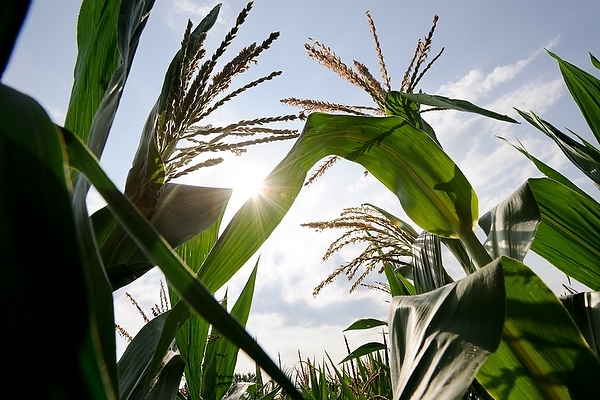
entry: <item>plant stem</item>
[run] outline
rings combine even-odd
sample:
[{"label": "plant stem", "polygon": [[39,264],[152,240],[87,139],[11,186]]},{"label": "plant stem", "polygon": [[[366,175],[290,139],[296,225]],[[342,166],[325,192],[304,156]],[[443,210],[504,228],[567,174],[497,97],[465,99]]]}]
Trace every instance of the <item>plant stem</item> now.
[{"label": "plant stem", "polygon": [[460,233],[459,237],[463,243],[468,253],[473,260],[474,263],[477,268],[481,268],[486,265],[492,262],[492,258],[482,245],[477,238],[475,234],[472,230],[468,230]]}]

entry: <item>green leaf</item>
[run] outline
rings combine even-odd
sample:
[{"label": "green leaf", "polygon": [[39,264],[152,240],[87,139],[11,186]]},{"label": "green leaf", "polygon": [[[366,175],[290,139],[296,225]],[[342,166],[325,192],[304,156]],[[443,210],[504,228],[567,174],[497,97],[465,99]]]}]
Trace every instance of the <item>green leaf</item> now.
[{"label": "green leaf", "polygon": [[341,372],[336,366],[333,362],[328,354],[326,353],[330,366],[334,371],[341,386],[341,390],[344,396],[343,398],[346,400],[356,400],[357,398],[355,394],[349,384],[347,375],[343,371]]},{"label": "green leaf", "polygon": [[362,345],[353,351],[340,362],[340,364],[360,357],[380,350],[384,350],[388,347],[381,343],[373,342]]},{"label": "green leaf", "polygon": [[[264,351],[236,320],[231,317],[215,299],[212,295],[183,263],[174,251],[145,218],[116,187],[105,174],[94,157],[85,146],[76,136],[65,130],[63,132],[69,155],[69,160],[71,167],[83,172],[98,191],[103,196],[112,212],[135,240],[150,260],[160,267],[172,286],[178,291],[187,304],[202,316],[217,329],[242,349],[253,359],[294,398],[301,398],[295,387]],[[174,322],[179,323],[184,320],[179,314]],[[184,309],[181,314],[186,314]]]},{"label": "green leaf", "polygon": [[[115,353],[114,347],[103,354],[98,316],[89,296],[90,291],[86,260],[79,247],[79,233],[76,228],[71,206],[72,186],[67,174],[65,149],[57,130],[42,107],[33,99],[0,83],[0,188],[0,252],[2,256],[2,277],[0,285],[0,300],[6,305],[3,315],[5,326],[3,340],[5,344],[4,355],[11,365],[3,373],[4,385],[3,396],[10,398],[22,397],[24,388],[31,387],[31,365],[49,365],[36,379],[35,396],[41,398],[70,398],[117,399],[116,370],[110,367],[112,359],[103,357]],[[24,342],[24,334],[33,335],[34,340]],[[111,327],[111,335],[114,343],[114,320]],[[53,363],[58,360],[62,363],[59,369]]]},{"label": "green leaf", "polygon": [[600,69],[600,62],[593,54],[589,53],[591,62],[595,68]]},{"label": "green leaf", "polygon": [[[206,352],[204,363],[208,363],[211,358],[213,359],[215,364],[216,378],[212,381],[205,381],[204,386],[214,386],[213,390],[214,396],[202,396],[202,398],[214,398],[219,399],[223,397],[228,390],[232,383],[239,352],[239,347],[222,336],[212,342],[214,345],[211,350],[210,342]],[[231,310],[231,314],[244,328],[248,320],[253,299],[256,279],[258,264],[258,260],[247,282]],[[212,330],[210,336],[221,336],[217,330]]]},{"label": "green leaf", "polygon": [[[546,121],[540,118],[531,111],[527,113],[517,109],[517,112],[530,123],[556,142],[558,146],[569,160],[598,185],[600,185],[600,151],[580,137],[582,143],[578,143]],[[600,112],[600,108],[597,110]]]},{"label": "green leaf", "polygon": [[488,235],[484,245],[493,258],[507,256],[522,261],[529,250],[534,240],[541,217],[539,209],[529,186],[526,182],[510,196],[481,217],[479,223],[483,230]]},{"label": "green leaf", "polygon": [[598,356],[600,356],[600,292],[585,292],[561,297],[560,300],[567,310],[581,332],[591,350]]},{"label": "green leaf", "polygon": [[502,262],[506,286],[506,322],[504,327],[502,343],[496,352],[489,356],[476,378],[494,398],[505,399],[588,399],[597,398],[599,393],[597,379],[600,374],[600,362],[585,343],[579,331],[565,309],[554,294],[537,275],[519,261],[503,257]]},{"label": "green leaf", "polygon": [[[163,329],[170,311],[168,311],[154,318],[144,325],[128,345],[118,362],[119,376],[119,385],[121,398],[125,399],[134,398],[139,398],[147,394],[150,388],[144,385],[147,374],[147,366],[153,354],[153,347],[158,340]],[[173,354],[172,350],[170,353],[165,355],[162,361],[167,362]]]},{"label": "green leaf", "polygon": [[505,306],[504,278],[501,260],[495,260],[491,264],[456,282],[430,292],[414,296],[397,296],[392,299],[389,317],[389,333],[391,352],[390,364],[394,399],[415,398],[456,399],[464,394],[487,357],[497,349],[501,339],[504,324]]},{"label": "green leaf", "polygon": [[386,109],[386,115],[397,116],[403,118],[416,128],[425,132],[438,146],[442,147],[433,129],[422,117],[420,113],[420,103],[412,101],[402,95],[404,94],[397,91],[391,91],[386,94],[386,101],[385,105]]},{"label": "green leaf", "polygon": [[160,376],[151,390],[142,400],[158,400],[175,399],[179,392],[179,387],[181,383],[181,379],[185,365],[179,354],[174,354],[163,367],[160,372]]},{"label": "green leaf", "polygon": [[364,319],[360,319],[356,321],[348,327],[342,331],[356,330],[360,330],[369,329],[380,326],[386,326],[387,322],[371,318],[368,318]]},{"label": "green leaf", "polygon": [[172,247],[176,247],[188,241],[201,232],[211,227],[224,212],[233,189],[204,187],[167,183],[161,193],[157,207],[152,216],[151,222]]},{"label": "green leaf", "polygon": [[[211,227],[223,215],[231,193],[231,189],[203,187],[168,183],[160,194],[157,207],[151,218],[151,223],[173,248],[190,240],[201,232]],[[148,261],[135,242],[121,226],[116,224],[116,220],[106,206],[92,215],[92,221],[98,244],[112,288],[116,290],[132,282],[150,270],[155,265]]]},{"label": "green leaf", "polygon": [[[187,312],[188,306],[181,299],[176,291],[169,289],[170,301],[176,310],[186,310],[185,316],[190,316],[181,327],[178,321],[166,326],[162,333],[161,345],[157,346],[152,368],[157,365],[169,343],[175,338],[180,352],[186,364],[185,374],[190,396],[194,398],[199,398],[201,391],[203,362],[209,331],[209,324],[199,314]],[[223,215],[221,214],[211,227],[176,248],[176,251],[192,271],[196,272],[217,240]]]},{"label": "green leaf", "polygon": [[532,161],[539,171],[543,173],[547,177],[552,179],[573,190],[585,195],[583,191],[577,187],[574,183],[559,172],[554,169],[532,155],[527,151],[520,142],[518,146],[514,145],[503,138],[499,138],[505,141]]},{"label": "green leaf", "polygon": [[401,96],[409,100],[420,104],[460,111],[468,112],[477,114],[502,121],[514,123],[519,123],[509,116],[500,114],[477,106],[465,100],[453,99],[438,95],[431,95],[423,93],[401,93]]},{"label": "green leaf", "polygon": [[600,265],[598,261],[600,257],[600,205],[589,196],[584,195],[547,178],[528,179],[528,185],[538,205],[541,216],[541,222],[539,226],[531,249],[550,262],[564,273],[594,290],[600,289]]},{"label": "green leaf", "polygon": [[396,271],[389,265],[385,265],[384,270],[387,280],[390,286],[391,296],[405,295],[412,295],[417,294],[413,284],[405,277],[400,272]]},{"label": "green leaf", "polygon": [[412,260],[414,281],[414,285],[417,293],[422,293],[434,290],[454,281],[448,275],[442,263],[441,243],[440,237],[424,231],[417,237],[412,246]]},{"label": "green leaf", "polygon": [[472,232],[473,225],[477,218],[477,198],[471,186],[453,161],[423,132],[415,128],[399,117],[387,117],[377,118],[313,113],[308,118],[303,133],[293,148],[263,182],[263,191],[257,196],[247,201],[238,211],[219,239],[197,275],[211,291],[217,290],[254,254],[279,223],[291,206],[303,185],[307,173],[319,160],[329,155],[337,155],[362,165],[368,170],[399,198],[408,216],[423,229],[445,236],[455,236]]},{"label": "green leaf", "polygon": [[597,140],[600,141],[600,80],[569,62],[562,60],[559,56],[549,51],[547,52],[557,61],[565,83],[575,102],[578,106],[588,125]]},{"label": "green leaf", "polygon": [[78,54],[74,74],[75,78],[65,121],[65,127],[75,133],[88,144],[93,153],[99,158],[103,151],[133,60],[141,34],[147,22],[155,0],[84,0],[81,5],[77,28],[77,40]]}]

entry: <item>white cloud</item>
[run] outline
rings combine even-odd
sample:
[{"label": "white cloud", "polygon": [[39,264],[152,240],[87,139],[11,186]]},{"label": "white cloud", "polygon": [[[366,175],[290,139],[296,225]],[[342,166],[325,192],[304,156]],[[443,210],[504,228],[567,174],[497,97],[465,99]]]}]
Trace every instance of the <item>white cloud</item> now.
[{"label": "white cloud", "polygon": [[[469,101],[474,101],[486,97],[501,84],[511,81],[533,61],[542,51],[542,49],[536,51],[529,57],[519,60],[512,64],[504,65],[495,67],[492,71],[486,74],[481,68],[477,68],[470,71],[463,77],[455,82],[449,82],[441,86],[438,91],[438,94],[452,98],[469,99]],[[558,38],[555,38],[548,43],[547,47],[552,47],[558,42]]]},{"label": "white cloud", "polygon": [[517,89],[502,96],[493,102],[487,105],[488,108],[502,112],[510,110],[510,108],[515,107],[520,109],[529,108],[539,115],[544,113],[560,99],[565,92],[565,87],[562,78],[558,78],[551,81],[534,81],[522,85]]},{"label": "white cloud", "polygon": [[475,69],[471,71],[457,82],[450,82],[441,86],[437,94],[452,98],[469,99],[475,101],[486,96],[500,84],[511,80],[531,62],[535,56],[532,56],[525,59],[520,60],[513,64],[497,67],[490,73],[486,75],[481,69]]},{"label": "white cloud", "polygon": [[188,18],[201,20],[211,11],[218,2],[216,1],[212,1],[200,3],[196,1],[192,0],[173,0],[172,2],[173,6],[172,10],[176,13],[181,14],[188,16]]}]

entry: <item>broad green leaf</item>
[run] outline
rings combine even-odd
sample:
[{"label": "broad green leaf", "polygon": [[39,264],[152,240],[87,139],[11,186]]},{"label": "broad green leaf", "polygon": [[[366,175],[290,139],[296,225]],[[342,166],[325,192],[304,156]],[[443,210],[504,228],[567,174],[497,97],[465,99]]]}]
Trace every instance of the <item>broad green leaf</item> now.
[{"label": "broad green leaf", "polygon": [[597,59],[593,54],[589,53],[592,65],[598,69],[600,69],[600,60]]},{"label": "broad green leaf", "polygon": [[427,133],[436,144],[441,147],[441,145],[433,129],[422,117],[420,113],[420,104],[410,100],[408,98],[404,97],[402,93],[395,91],[391,91],[386,94],[386,115],[401,117],[417,128]]},{"label": "broad green leaf", "polygon": [[179,388],[181,383],[181,379],[185,365],[179,354],[174,354],[163,367],[160,372],[158,379],[152,389],[143,400],[166,400],[170,399],[174,400],[179,393]]},{"label": "broad green leaf", "polygon": [[154,399],[173,399],[178,391],[185,365],[179,354],[172,349],[165,354],[162,360],[162,367],[157,376],[153,376],[153,386],[146,385],[148,371],[147,367],[153,355],[153,349],[160,337],[170,311],[167,311],[146,323],[126,348],[118,363],[120,381],[119,382],[121,398],[131,400]]},{"label": "broad green leaf", "polygon": [[452,278],[448,275],[442,263],[442,258],[440,237],[424,231],[416,239],[412,245],[412,259],[414,282],[416,293],[423,293],[431,291],[453,282]]},{"label": "broad green leaf", "polygon": [[[68,398],[117,399],[116,370],[110,368],[111,358],[105,359],[99,338],[98,316],[90,302],[86,259],[80,251],[77,231],[71,207],[72,186],[67,173],[65,149],[57,129],[41,106],[33,99],[0,83],[0,221],[0,251],[2,255],[2,275],[0,290],[1,302],[6,305],[3,315],[5,326],[3,337],[5,359],[11,361],[3,373],[3,398],[22,398],[24,388],[31,388],[33,366],[47,365],[35,379],[35,398]],[[33,339],[24,343],[24,335],[32,335]],[[114,321],[110,332],[114,342]],[[60,369],[54,363],[60,360]]]},{"label": "broad green leaf", "polygon": [[77,40],[78,54],[74,74],[75,78],[65,121],[65,127],[78,135],[98,158],[101,156],[118,107],[140,38],[154,4],[155,0],[84,0],[81,5],[77,28]]},{"label": "broad green leaf", "polygon": [[499,138],[505,141],[532,161],[539,171],[543,173],[547,177],[554,180],[571,189],[585,195],[583,191],[577,187],[574,183],[559,172],[554,169],[532,155],[526,150],[522,144],[514,145],[503,138]]},{"label": "broad green leaf", "polygon": [[[579,137],[582,143],[575,141],[546,121],[540,118],[532,112],[525,112],[517,109],[517,111],[524,119],[555,141],[558,146],[563,152],[568,159],[598,185],[600,185],[600,151],[589,143]],[[600,114],[600,107],[598,111]]]},{"label": "broad green leaf", "polygon": [[600,265],[598,261],[600,257],[600,205],[589,196],[584,195],[547,178],[529,179],[527,183],[538,205],[541,216],[541,221],[531,248],[535,252],[547,260],[564,273],[594,290],[600,289]]},{"label": "broad green leaf", "polygon": [[415,128],[399,117],[362,117],[313,113],[308,118],[303,133],[289,153],[264,181],[262,192],[249,200],[240,208],[217,242],[198,274],[209,290],[214,291],[223,285],[260,247],[279,223],[291,206],[303,185],[307,173],[319,160],[329,155],[337,155],[362,165],[378,179],[399,198],[408,216],[423,229],[445,236],[455,236],[472,232],[473,225],[477,218],[477,198],[471,186],[453,161],[423,132]]},{"label": "broad green leaf", "polygon": [[600,393],[596,380],[600,374],[600,362],[583,340],[581,334],[558,299],[537,275],[520,262],[506,257],[502,257],[506,287],[506,320],[503,333],[503,339],[497,351],[489,356],[476,378],[495,399],[588,399],[597,398]]},{"label": "broad green leaf", "polygon": [[565,296],[560,298],[561,302],[565,307],[581,332],[591,350],[598,356],[600,356],[600,292],[596,291],[594,292],[586,292]]},{"label": "broad green leaf", "polygon": [[[161,343],[165,343],[165,346],[157,346],[155,358],[156,363],[150,366],[157,365],[162,356],[165,347],[175,338],[180,352],[186,364],[185,374],[189,392],[192,398],[199,398],[202,382],[199,378],[202,374],[203,362],[209,331],[209,325],[199,314],[186,312],[189,317],[181,327],[177,324],[166,325],[162,333]],[[209,228],[176,248],[176,251],[193,272],[197,271],[217,239],[223,215],[222,213],[214,224]],[[170,303],[179,310],[188,308],[185,302],[180,301],[180,296],[176,291],[169,289]]]},{"label": "broad green leaf", "polygon": [[488,235],[484,245],[493,258],[506,256],[523,261],[533,242],[541,217],[540,212],[534,197],[527,182],[518,188],[513,194],[485,214],[480,218],[479,223],[483,230]]},{"label": "broad green leaf", "polygon": [[491,264],[456,282],[430,292],[414,296],[397,296],[392,299],[389,316],[389,339],[391,350],[390,364],[393,390],[393,399],[403,399],[407,398],[456,399],[464,394],[487,357],[497,349],[501,339],[504,324],[505,306],[504,275],[501,261],[496,259]]},{"label": "broad green leaf", "polygon": [[[105,200],[120,224],[125,227],[151,261],[160,267],[172,286],[177,290],[188,305],[201,315],[218,330],[241,348],[253,359],[294,398],[301,398],[295,387],[264,351],[240,324],[228,314],[194,275],[173,250],[146,219],[116,187],[106,175],[99,165],[97,160],[76,136],[65,130],[63,133],[69,155],[69,160],[71,167],[83,172]],[[178,316],[177,323],[185,320]]]},{"label": "broad green leaf", "polygon": [[473,113],[506,122],[517,123],[517,121],[507,115],[503,115],[477,106],[467,101],[458,99],[452,99],[438,95],[431,95],[423,93],[401,93],[401,96],[409,100],[420,104],[460,111]]},{"label": "broad green leaf", "polygon": [[158,205],[151,218],[151,222],[172,247],[176,247],[186,242],[194,237],[199,233],[211,227],[224,212],[233,189],[221,188],[202,187],[179,184],[166,184],[160,195]]},{"label": "broad green leaf", "polygon": [[[188,241],[201,232],[211,227],[224,212],[231,193],[231,189],[203,187],[168,183],[163,189],[158,200],[158,204],[151,218],[151,223],[173,248]],[[148,261],[135,242],[121,226],[116,224],[116,219],[111,215],[106,215],[108,208],[106,207],[91,215],[100,251],[112,288],[116,290],[132,282],[155,266]]]},{"label": "broad green leaf", "polygon": [[360,330],[369,329],[380,326],[386,326],[387,322],[371,318],[368,318],[364,319],[360,319],[356,321],[348,327],[342,331],[356,330]]},{"label": "broad green leaf", "polygon": [[569,62],[562,60],[559,56],[549,51],[547,52],[557,61],[565,83],[575,102],[578,106],[590,129],[600,143],[600,80]]},{"label": "broad green leaf", "polygon": [[341,364],[348,361],[370,354],[377,351],[384,350],[388,347],[382,343],[371,342],[360,346],[343,359],[340,363]]},{"label": "broad green leaf", "polygon": [[[170,311],[168,311],[147,322],[128,345],[118,362],[120,395],[122,399],[129,399],[138,398],[149,392],[149,387],[144,385],[147,372],[147,366],[153,354],[154,343],[159,339]],[[162,361],[167,362],[173,356],[173,351],[165,355]]]},{"label": "broad green leaf", "polygon": [[393,269],[389,264],[384,267],[384,272],[390,287],[391,294],[392,296],[405,295],[415,295],[416,291],[413,284],[404,276],[399,272]]},{"label": "broad green leaf", "polygon": [[[239,352],[239,347],[220,335],[218,331],[213,329],[211,332],[212,341],[207,348],[204,363],[214,362],[216,375],[214,380],[207,380],[203,386],[213,386],[212,395],[201,397],[206,399],[211,398],[221,399],[228,390],[232,383]],[[231,310],[231,314],[244,328],[248,320],[253,299],[256,279],[258,264],[258,260],[247,282]]]}]

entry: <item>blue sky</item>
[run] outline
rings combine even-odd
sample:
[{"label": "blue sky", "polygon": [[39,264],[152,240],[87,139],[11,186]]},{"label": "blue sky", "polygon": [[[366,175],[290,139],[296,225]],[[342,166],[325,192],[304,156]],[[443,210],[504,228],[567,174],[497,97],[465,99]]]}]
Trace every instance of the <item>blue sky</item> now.
[{"label": "blue sky", "polygon": [[[341,103],[372,105],[370,97],[307,57],[303,45],[309,36],[327,45],[349,65],[355,58],[368,66],[374,74],[378,71],[376,55],[364,12],[369,11],[374,19],[393,87],[398,88],[417,41],[429,31],[434,13],[440,15],[431,55],[445,47],[444,53],[417,87],[425,92],[464,99],[520,120],[512,107],[529,107],[559,128],[568,128],[595,142],[564,86],[555,61],[543,51],[546,47],[565,59],[593,73],[587,51],[600,57],[598,17],[600,5],[597,1],[467,1],[439,2],[357,1],[294,1],[258,0],[225,58],[235,57],[236,50],[254,41],[261,42],[272,31],[281,31],[281,37],[259,59],[259,64],[251,68],[249,78],[282,69],[283,75],[233,101],[213,117],[215,122],[232,122],[245,118],[291,113],[297,111],[278,102],[285,97],[311,98]],[[334,218],[344,208],[370,202],[402,217],[403,213],[397,199],[371,176],[364,176],[362,167],[340,161],[314,184],[304,189],[286,217],[261,249],[257,291],[248,328],[274,359],[280,354],[284,365],[292,368],[300,354],[321,361],[327,351],[335,361],[345,357],[343,329],[359,318],[387,318],[387,297],[362,288],[349,296],[350,284],[341,278],[314,299],[311,290],[335,268],[357,252],[345,251],[324,263],[321,256],[340,232],[317,233],[298,224]],[[427,118],[443,145],[473,185],[479,197],[480,215],[509,195],[529,177],[540,175],[522,155],[495,137],[518,138],[533,154],[560,170],[591,193],[595,190],[570,164],[551,142],[525,123],[514,125],[454,112],[428,113]],[[158,95],[168,63],[178,49],[188,18],[197,24],[216,3],[212,1],[158,0],[144,33],[101,164],[121,189],[138,143],[143,124]],[[63,123],[69,97],[76,54],[75,27],[79,2],[66,0],[38,1],[34,1],[3,82],[36,98],[58,124]],[[224,164],[184,178],[182,182],[206,186],[236,187],[226,218],[230,217],[244,201],[244,187],[258,184],[290,149],[292,141],[254,148],[241,157],[227,157]],[[134,334],[144,323],[124,295],[126,289],[148,310],[158,299],[160,271],[154,271],[132,285],[115,293],[116,321]],[[209,54],[218,45],[246,1],[225,1],[217,23],[210,33],[206,46]],[[558,293],[562,293],[561,285],[568,280],[533,254],[525,260]],[[259,253],[227,284],[231,298],[240,291]],[[380,338],[379,331],[347,334],[351,348]],[[94,196],[90,200],[90,207],[101,207],[101,200]],[[252,370],[252,364],[243,360],[239,370]],[[460,272],[449,259],[449,268],[458,277]],[[375,274],[368,282],[384,280]],[[126,343],[119,338],[119,353]],[[247,82],[243,76],[235,84]],[[292,128],[302,129],[301,122]]]}]

